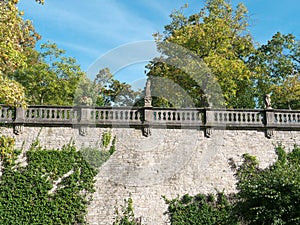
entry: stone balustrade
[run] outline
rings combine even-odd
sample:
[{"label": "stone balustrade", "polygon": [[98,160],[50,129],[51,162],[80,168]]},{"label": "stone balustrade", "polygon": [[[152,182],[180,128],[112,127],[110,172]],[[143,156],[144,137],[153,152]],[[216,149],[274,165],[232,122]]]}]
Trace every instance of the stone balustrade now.
[{"label": "stone balustrade", "polygon": [[86,108],[82,110],[88,110],[87,115],[88,113],[88,116],[87,121],[98,126],[105,125],[126,126],[131,125],[129,126],[140,125],[143,120],[143,110],[139,109],[140,108],[120,107],[116,108],[108,107],[97,107],[95,108]]},{"label": "stone balustrade", "polygon": [[163,125],[169,127],[167,126],[182,127],[198,127],[203,125],[204,123],[204,117],[205,109],[192,109],[188,108],[184,109],[168,108],[154,108],[150,109],[151,112],[149,120],[153,126]]},{"label": "stone balustrade", "polygon": [[157,127],[176,128],[199,128],[210,129],[220,127],[228,129],[286,129],[300,130],[300,111],[295,110],[255,109],[223,109],[201,108],[166,108],[144,107],[137,108],[135,107],[77,107],[55,106],[30,106],[26,109],[17,108],[13,108],[6,106],[1,106],[0,111],[0,123],[6,125],[21,126],[94,126],[98,127],[105,126],[128,127],[142,127],[153,128]]},{"label": "stone balustrade", "polygon": [[38,107],[30,107],[26,110],[18,109],[16,109],[21,111],[20,116],[21,114],[21,118],[16,118],[17,121],[23,120],[26,123],[39,123],[62,124],[66,123],[67,124],[71,124],[75,122],[79,119],[79,110],[74,108],[70,107],[40,106],[42,107],[36,106]]},{"label": "stone balustrade", "polygon": [[15,119],[15,109],[12,108],[7,106],[1,106],[0,109],[0,123],[12,123]]},{"label": "stone balustrade", "polygon": [[206,112],[207,118],[207,122],[212,126],[218,126],[239,127],[262,127],[266,125],[266,122],[265,117],[266,111],[264,110],[253,109],[249,110],[232,109],[226,110],[228,109],[212,109],[214,110],[209,110]]},{"label": "stone balustrade", "polygon": [[273,120],[274,125],[279,126],[297,127],[299,127],[300,125],[300,111],[284,110],[275,110],[277,111],[273,111],[273,115],[274,121]]}]

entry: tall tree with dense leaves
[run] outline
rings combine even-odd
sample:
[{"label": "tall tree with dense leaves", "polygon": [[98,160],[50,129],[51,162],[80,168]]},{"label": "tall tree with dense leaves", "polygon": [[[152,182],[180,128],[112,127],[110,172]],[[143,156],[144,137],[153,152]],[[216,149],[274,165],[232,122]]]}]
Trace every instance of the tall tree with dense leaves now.
[{"label": "tall tree with dense leaves", "polygon": [[[248,23],[247,10],[243,4],[238,4],[235,10],[227,0],[207,0],[204,8],[198,13],[187,17],[180,11],[176,11],[171,14],[172,22],[166,26],[163,34],[158,33],[154,35],[158,46],[158,50],[162,53],[163,60],[159,59],[154,59],[148,67],[150,70],[148,74],[151,77],[163,77],[168,79],[179,85],[192,99],[195,107],[206,106],[207,102],[205,94],[208,93],[207,77],[201,75],[201,69],[205,70],[209,69],[213,80],[218,83],[221,88],[224,101],[221,105],[236,108],[247,108],[255,106],[254,95],[256,94],[251,91],[254,73],[252,73],[246,63],[247,59],[254,49],[251,36],[247,32]],[[175,64],[171,65],[168,62],[173,59],[183,57],[176,54],[176,45],[180,46],[196,55],[206,65],[199,68],[199,74],[184,69],[184,71]],[[172,43],[175,49],[170,50],[169,44],[166,48],[166,43]],[[176,103],[172,106],[182,106],[181,103]]]},{"label": "tall tree with dense leaves", "polygon": [[20,69],[10,75],[11,78],[22,84],[25,89],[25,93],[28,104],[35,105],[73,105],[75,92],[80,81],[84,74],[81,70],[75,59],[64,55],[65,51],[58,48],[56,44],[51,43],[41,44],[40,52],[33,50],[27,62],[28,66],[26,68]]},{"label": "tall tree with dense leaves", "polygon": [[76,91],[74,102],[76,104],[82,105],[105,106],[133,106],[141,97],[141,91],[136,91],[132,89],[131,85],[125,83],[119,82],[121,81],[115,79],[108,68],[102,68],[98,73],[93,81],[88,78],[85,75],[81,80]]},{"label": "tall tree with dense leaves", "polygon": [[[278,32],[265,45],[261,45],[249,59],[249,66],[258,72],[258,78],[256,84],[256,88],[262,93],[272,93],[273,107],[276,108],[283,108],[300,109],[300,42],[291,34],[285,35]],[[259,99],[260,105],[262,105],[262,99]]]},{"label": "tall tree with dense leaves", "polygon": [[[34,48],[36,42],[40,37],[35,31],[30,21],[24,20],[22,16],[23,12],[19,11],[17,7],[18,0],[2,0],[0,3],[0,73],[0,103],[3,103],[13,105],[25,105],[24,92],[22,87],[18,83],[7,78],[7,74],[13,72],[18,69],[27,67],[26,61],[28,56],[28,49]],[[40,3],[44,3],[41,1],[35,0]]]}]

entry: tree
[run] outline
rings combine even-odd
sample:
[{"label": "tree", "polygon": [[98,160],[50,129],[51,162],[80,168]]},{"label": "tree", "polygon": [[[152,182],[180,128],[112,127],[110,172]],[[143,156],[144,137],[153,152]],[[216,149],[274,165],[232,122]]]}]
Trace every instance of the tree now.
[{"label": "tree", "polygon": [[84,104],[89,103],[86,105],[103,106],[115,105],[120,106],[133,106],[140,97],[142,91],[134,91],[129,84],[123,83],[115,79],[108,68],[102,68],[98,73],[94,81],[92,81],[86,77],[82,79],[79,85],[75,95],[75,104]]},{"label": "tree", "polygon": [[0,104],[5,104],[20,107],[24,107],[26,104],[24,92],[24,88],[17,82],[11,80],[5,77],[1,76],[0,77]]},{"label": "tree", "polygon": [[[193,100],[193,106],[200,107],[207,105],[207,100],[205,94],[211,92],[210,94],[215,91],[208,91],[216,86],[210,87],[208,81],[217,82],[222,91],[222,97],[225,101],[218,104],[229,107],[249,108],[255,106],[254,95],[256,94],[251,91],[253,84],[253,77],[255,74],[251,72],[246,62],[248,58],[254,49],[251,36],[247,32],[247,10],[245,6],[240,3],[234,11],[229,2],[222,0],[207,0],[204,8],[198,13],[187,17],[180,11],[175,11],[170,16],[172,20],[170,24],[166,26],[163,34],[158,33],[154,35],[158,46],[158,50],[162,53],[163,59],[154,59],[148,67],[150,70],[148,74],[149,78],[156,77],[163,77],[168,79],[179,85]],[[201,60],[202,64],[198,65],[198,69],[193,65],[188,65],[185,67],[194,67],[193,71],[188,68],[181,69],[182,65],[172,61],[180,60],[188,51],[195,55]],[[179,46],[186,49],[183,54],[176,53]],[[173,104],[175,106],[181,106],[181,102]],[[173,43],[172,47],[168,44]],[[206,76],[209,72],[210,77]]]},{"label": "tree", "polygon": [[[25,105],[23,88],[18,84],[14,81],[9,80],[7,77],[7,73],[13,72],[17,69],[21,68],[25,68],[27,66],[26,62],[28,54],[28,49],[34,48],[36,42],[40,37],[35,31],[30,21],[26,21],[22,19],[23,12],[20,12],[17,7],[18,0],[4,0],[0,2],[0,34],[1,32],[0,41],[0,103],[4,104],[3,103],[11,105]],[[36,1],[43,4],[43,1]]]},{"label": "tree", "polygon": [[22,84],[25,89],[26,99],[28,104],[37,105],[73,105],[75,92],[80,80],[84,75],[79,66],[74,58],[64,56],[65,51],[58,48],[56,44],[51,43],[41,44],[41,48],[40,53],[32,49],[31,53],[26,62],[28,65],[26,68],[20,69],[9,75],[11,79],[13,79]]},{"label": "tree", "polygon": [[[267,44],[260,46],[250,58],[249,63],[250,67],[254,70],[258,71],[257,88],[261,93],[272,93],[273,105],[274,108],[285,108],[300,109],[300,80],[299,75],[300,71],[300,42],[296,40],[292,34],[284,35],[279,32],[277,32]],[[260,97],[259,101],[261,106],[263,101]]]},{"label": "tree", "polygon": [[295,146],[293,150],[288,153],[284,150],[283,146],[277,146],[276,151],[278,158],[274,164],[264,169],[260,169],[255,158],[248,155],[244,155],[244,162],[237,172],[238,183],[237,184],[238,193],[237,195],[239,200],[235,207],[241,218],[249,224],[253,225],[272,224],[284,224],[291,225],[300,223],[300,148]]}]

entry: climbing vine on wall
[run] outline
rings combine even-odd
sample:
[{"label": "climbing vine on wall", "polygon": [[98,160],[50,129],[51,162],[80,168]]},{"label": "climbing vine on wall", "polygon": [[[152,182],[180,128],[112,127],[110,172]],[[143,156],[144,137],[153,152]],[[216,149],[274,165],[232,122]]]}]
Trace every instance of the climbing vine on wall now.
[{"label": "climbing vine on wall", "polygon": [[234,195],[226,196],[222,193],[218,193],[217,198],[212,195],[204,195],[200,194],[195,196],[184,195],[183,197],[170,200],[164,199],[168,205],[168,214],[172,225],[223,225],[247,224],[251,225],[272,224],[284,224],[289,225],[300,224],[300,147],[296,146],[287,152],[281,144],[274,149],[277,155],[277,159],[274,163],[263,169],[259,167],[259,163],[255,156],[247,154],[243,155],[243,163],[238,166],[234,163],[230,162],[230,166],[234,169],[237,180],[237,188],[238,192]]},{"label": "climbing vine on wall", "polygon": [[111,132],[105,132],[104,134],[103,132],[102,139],[102,144],[104,148],[107,148],[109,145],[111,141],[112,136]]},{"label": "climbing vine on wall", "polygon": [[232,209],[233,207],[228,200],[228,198],[221,192],[216,195],[218,196],[211,195],[207,195],[199,194],[195,196],[191,196],[187,194],[179,198],[169,200],[164,197],[165,200],[168,205],[168,213],[172,225],[183,225],[181,224],[190,225],[228,225],[238,225],[237,219],[232,213]]},{"label": "climbing vine on wall", "polygon": [[141,218],[135,218],[133,205],[133,201],[131,197],[128,200],[124,199],[124,204],[121,208],[121,211],[119,211],[116,207],[116,217],[114,223],[113,221],[113,225],[142,225]]},{"label": "climbing vine on wall", "polygon": [[[13,141],[8,137],[1,137],[0,146],[2,163],[3,161],[2,175],[0,179],[0,225],[12,224],[16,225],[20,224],[25,225],[45,224],[49,225],[68,224],[86,224],[85,218],[87,211],[87,205],[94,190],[94,177],[97,173],[95,167],[89,163],[83,155],[81,151],[77,151],[73,145],[69,144],[64,146],[59,150],[48,150],[41,148],[38,142],[33,143],[31,147],[26,153],[27,166],[17,163],[15,156],[21,152],[13,149]],[[95,166],[101,166],[100,162]],[[102,153],[98,150],[101,158]],[[104,158],[107,160],[108,156]]]}]

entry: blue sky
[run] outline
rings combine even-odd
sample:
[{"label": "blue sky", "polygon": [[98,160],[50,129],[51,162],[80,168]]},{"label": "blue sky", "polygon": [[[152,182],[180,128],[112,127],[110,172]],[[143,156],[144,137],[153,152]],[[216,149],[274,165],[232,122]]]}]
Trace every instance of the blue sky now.
[{"label": "blue sky", "polygon": [[[34,0],[20,0],[19,9],[25,11],[25,18],[32,20],[36,29],[42,36],[42,42],[51,41],[57,43],[59,47],[66,50],[68,55],[74,57],[81,66],[84,71],[87,71],[100,59],[109,54],[131,43],[142,43],[145,41],[153,41],[152,34],[159,31],[162,32],[164,26],[170,22],[169,15],[174,9],[178,9],[186,3],[190,6],[185,11],[187,15],[197,12],[204,6],[204,0],[89,0],[85,1],[79,0],[45,0],[45,5],[35,4]],[[299,27],[300,23],[300,0],[242,0],[244,1],[231,0],[232,4],[235,5],[239,2],[243,2],[248,9],[250,18],[250,30],[255,40],[261,43],[265,43],[268,40],[278,31],[285,33],[291,33],[300,38],[300,31]],[[116,78],[129,83],[144,77],[144,68],[146,58],[150,56],[142,56],[146,57],[144,61],[137,61],[133,65],[129,63],[118,70],[114,70]],[[142,52],[140,48],[123,49],[124,51],[122,57],[126,57],[126,50],[129,56],[132,51]],[[108,67],[113,66],[108,64],[108,61],[101,61],[106,62]]]}]

